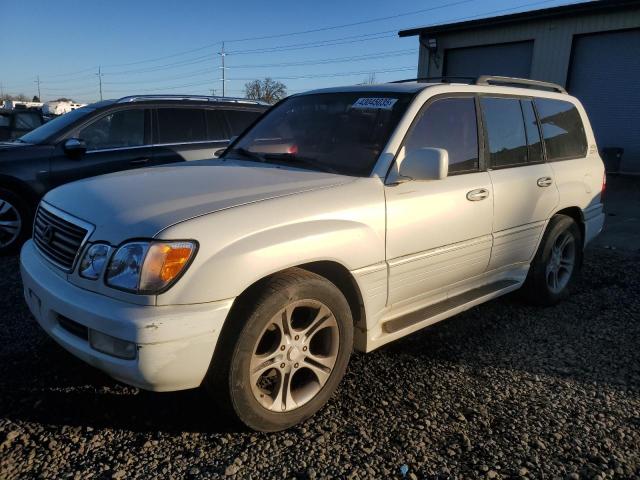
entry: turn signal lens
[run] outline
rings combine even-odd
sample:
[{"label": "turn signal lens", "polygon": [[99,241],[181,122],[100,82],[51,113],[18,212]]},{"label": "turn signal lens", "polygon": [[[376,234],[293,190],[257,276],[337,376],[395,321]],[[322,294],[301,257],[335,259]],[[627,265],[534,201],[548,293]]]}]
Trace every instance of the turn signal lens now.
[{"label": "turn signal lens", "polygon": [[145,259],[141,274],[139,289],[140,291],[155,292],[162,290],[181,274],[186,267],[193,256],[196,248],[194,243],[190,242],[154,242],[150,246]]}]

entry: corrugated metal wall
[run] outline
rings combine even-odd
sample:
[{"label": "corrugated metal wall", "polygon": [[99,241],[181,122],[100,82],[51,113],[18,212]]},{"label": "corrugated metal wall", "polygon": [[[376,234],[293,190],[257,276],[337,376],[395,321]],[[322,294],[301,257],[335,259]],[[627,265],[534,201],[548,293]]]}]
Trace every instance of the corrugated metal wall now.
[{"label": "corrugated metal wall", "polygon": [[444,76],[465,76],[476,77],[483,74],[499,75],[504,76],[526,77],[530,76],[533,47],[532,41],[503,44],[450,49],[445,50],[444,61]]},{"label": "corrugated metal wall", "polygon": [[622,171],[640,171],[640,29],[625,31],[593,34],[576,37],[574,40],[568,87],[569,92],[580,99],[588,113],[600,149],[611,147],[624,147],[621,167]]}]

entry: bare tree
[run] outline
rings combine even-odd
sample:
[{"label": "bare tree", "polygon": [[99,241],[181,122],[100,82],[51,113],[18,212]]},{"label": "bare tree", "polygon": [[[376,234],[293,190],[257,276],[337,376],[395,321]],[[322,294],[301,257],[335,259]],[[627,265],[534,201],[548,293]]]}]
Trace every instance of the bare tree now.
[{"label": "bare tree", "polygon": [[361,84],[364,85],[372,85],[377,83],[376,79],[376,75],[375,72],[372,72],[365,78]]},{"label": "bare tree", "polygon": [[271,104],[275,103],[283,98],[287,96],[287,87],[282,83],[268,77],[263,80],[258,79],[245,84],[245,96],[250,99],[261,100]]},{"label": "bare tree", "polygon": [[5,94],[2,96],[1,100],[9,100],[24,101],[28,101],[28,97],[22,93],[17,95]]}]

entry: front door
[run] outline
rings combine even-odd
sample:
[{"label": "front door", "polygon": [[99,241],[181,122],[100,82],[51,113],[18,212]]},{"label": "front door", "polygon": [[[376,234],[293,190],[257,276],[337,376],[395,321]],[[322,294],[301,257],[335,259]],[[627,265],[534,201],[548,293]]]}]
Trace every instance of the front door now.
[{"label": "front door", "polygon": [[152,148],[149,144],[148,110],[141,108],[131,108],[114,111],[101,116],[71,135],[80,138],[87,143],[87,152],[79,158],[69,158],[64,152],[64,141],[59,144],[51,162],[51,174],[54,186],[80,179],[109,173],[152,165]]},{"label": "front door", "polygon": [[387,256],[389,267],[389,290],[388,305],[414,301],[431,292],[483,273],[488,266],[492,245],[493,191],[489,175],[481,166],[476,108],[476,99],[472,96],[453,96],[430,101],[418,116],[404,142],[405,152],[416,148],[433,147],[447,149],[449,156],[449,176],[443,180],[414,181],[386,186],[387,214]]},{"label": "front door", "polygon": [[485,126],[488,163],[494,191],[494,243],[490,264],[491,270],[518,264],[529,263],[534,254],[547,220],[559,202],[559,194],[554,181],[552,169],[544,160],[539,128],[532,101],[528,99],[484,96],[480,99]]}]

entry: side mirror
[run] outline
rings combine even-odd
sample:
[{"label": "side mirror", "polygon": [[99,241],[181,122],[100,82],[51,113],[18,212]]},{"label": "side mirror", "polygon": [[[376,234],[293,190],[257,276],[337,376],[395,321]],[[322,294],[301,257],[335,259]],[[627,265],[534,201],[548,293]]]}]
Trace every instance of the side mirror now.
[{"label": "side mirror", "polygon": [[431,147],[412,150],[407,152],[399,167],[399,176],[401,180],[437,180],[446,178],[448,174],[448,164],[449,162],[447,150],[439,148],[429,148]]},{"label": "side mirror", "polygon": [[69,138],[64,143],[64,151],[66,155],[70,158],[74,159],[78,159],[83,156],[86,152],[87,148],[86,142],[84,140],[76,138]]}]

